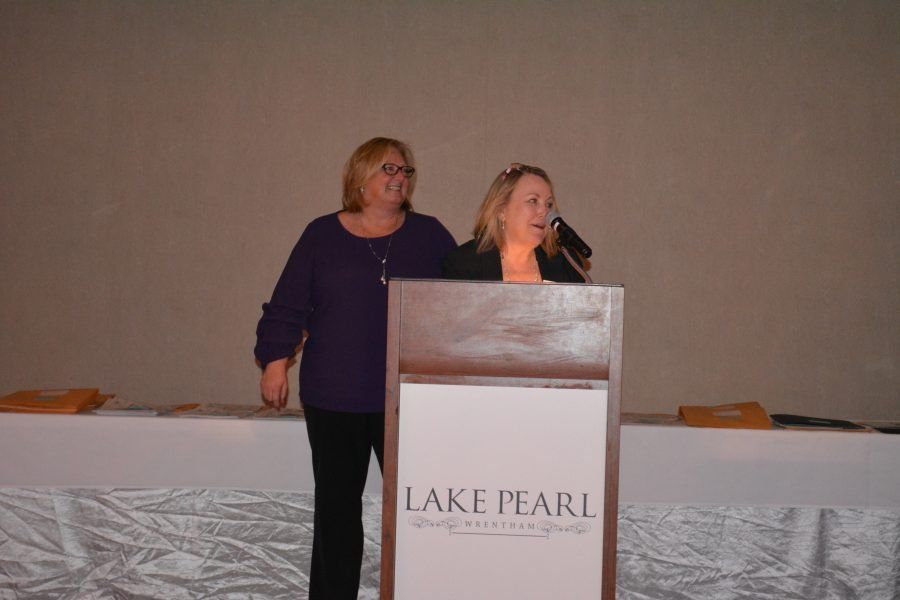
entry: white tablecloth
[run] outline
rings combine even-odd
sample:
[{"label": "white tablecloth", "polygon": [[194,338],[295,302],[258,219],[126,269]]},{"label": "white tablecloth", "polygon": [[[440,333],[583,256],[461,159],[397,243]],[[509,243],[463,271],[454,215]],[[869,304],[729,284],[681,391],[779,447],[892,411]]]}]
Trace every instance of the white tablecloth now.
[{"label": "white tablecloth", "polygon": [[[95,600],[134,598],[304,598],[306,593],[312,525],[312,482],[304,422],[294,421],[0,414],[0,600],[26,599]],[[820,432],[704,430],[675,426],[626,425],[622,429],[617,574],[617,597],[621,600],[656,598],[704,599],[793,598],[880,600],[900,597],[900,438],[890,435]],[[377,599],[380,552],[380,479],[374,460],[363,506],[366,540],[360,599]]]},{"label": "white tablecloth", "polygon": [[[210,488],[312,491],[313,481],[304,421],[69,415],[39,415],[0,413],[0,487],[85,487]],[[886,434],[804,431],[703,429],[680,426],[623,425],[621,432],[619,499],[624,504],[733,505],[855,507],[900,507],[900,436]],[[381,477],[373,458],[366,493],[381,492]]]}]

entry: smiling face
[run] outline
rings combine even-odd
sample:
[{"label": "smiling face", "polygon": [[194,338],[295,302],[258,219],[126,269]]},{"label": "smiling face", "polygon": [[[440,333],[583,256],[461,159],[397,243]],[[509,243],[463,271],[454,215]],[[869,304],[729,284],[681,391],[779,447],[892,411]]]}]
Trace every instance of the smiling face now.
[{"label": "smiling face", "polygon": [[391,148],[389,152],[385,155],[379,167],[363,184],[362,203],[364,208],[400,210],[407,196],[410,182],[400,170],[393,176],[387,174],[380,168],[383,163],[392,163],[401,167],[408,166],[401,153],[396,148]]},{"label": "smiling face", "polygon": [[516,183],[505,206],[500,214],[500,219],[504,226],[503,230],[504,246],[527,246],[533,248],[541,244],[547,234],[548,229],[545,223],[546,214],[555,207],[552,191],[548,183],[542,178],[532,174],[524,174]]}]

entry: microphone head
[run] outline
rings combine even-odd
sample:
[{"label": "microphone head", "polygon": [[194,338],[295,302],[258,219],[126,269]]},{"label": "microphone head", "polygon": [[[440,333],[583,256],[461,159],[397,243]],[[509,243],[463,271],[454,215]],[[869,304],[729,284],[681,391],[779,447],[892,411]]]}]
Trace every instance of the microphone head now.
[{"label": "microphone head", "polygon": [[545,223],[552,228],[555,224],[562,217],[554,210],[550,210],[546,215],[545,219]]}]

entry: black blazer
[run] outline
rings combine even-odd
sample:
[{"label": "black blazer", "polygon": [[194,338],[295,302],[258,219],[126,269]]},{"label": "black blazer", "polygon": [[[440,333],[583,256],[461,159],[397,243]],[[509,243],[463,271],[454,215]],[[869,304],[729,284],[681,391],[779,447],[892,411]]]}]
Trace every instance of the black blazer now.
[{"label": "black blazer", "polygon": [[[482,253],[476,253],[477,242],[473,239],[450,251],[443,261],[443,277],[447,279],[453,279],[483,281],[503,281],[502,268],[499,250],[495,248]],[[539,245],[535,250],[535,254],[542,279],[560,283],[584,283],[583,278],[568,262],[561,253],[550,259]]]}]

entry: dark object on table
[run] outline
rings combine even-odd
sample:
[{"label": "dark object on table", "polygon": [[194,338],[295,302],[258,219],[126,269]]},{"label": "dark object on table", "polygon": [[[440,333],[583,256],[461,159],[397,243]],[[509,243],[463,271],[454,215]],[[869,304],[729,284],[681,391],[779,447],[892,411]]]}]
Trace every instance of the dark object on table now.
[{"label": "dark object on table", "polygon": [[900,426],[878,426],[873,428],[882,433],[895,434],[900,434]]},{"label": "dark object on table", "polygon": [[769,416],[773,422],[786,428],[795,429],[817,429],[830,430],[861,431],[870,430],[866,427],[849,421],[805,416],[786,414],[773,414]]},{"label": "dark object on table", "polygon": [[859,423],[882,433],[893,434],[900,434],[900,421],[885,421],[879,420],[877,421],[862,421]]}]

